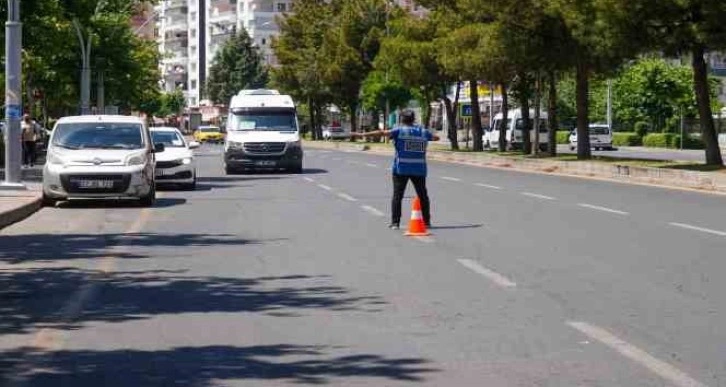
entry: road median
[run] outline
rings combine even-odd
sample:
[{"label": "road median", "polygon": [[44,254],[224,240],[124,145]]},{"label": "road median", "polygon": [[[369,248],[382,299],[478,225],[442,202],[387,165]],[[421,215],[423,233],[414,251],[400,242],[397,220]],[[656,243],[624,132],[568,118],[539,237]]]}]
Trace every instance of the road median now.
[{"label": "road median", "polygon": [[[545,174],[600,179],[636,184],[661,186],[670,188],[689,189],[723,194],[726,193],[726,170],[704,172],[672,168],[661,168],[632,165],[626,162],[608,161],[570,161],[550,159],[504,156],[488,152],[456,152],[445,150],[430,149],[427,157],[431,160],[493,168],[514,170],[518,171]],[[313,148],[317,148],[367,152],[392,155],[394,150],[385,144],[371,143],[331,142],[307,141],[305,145]]]}]

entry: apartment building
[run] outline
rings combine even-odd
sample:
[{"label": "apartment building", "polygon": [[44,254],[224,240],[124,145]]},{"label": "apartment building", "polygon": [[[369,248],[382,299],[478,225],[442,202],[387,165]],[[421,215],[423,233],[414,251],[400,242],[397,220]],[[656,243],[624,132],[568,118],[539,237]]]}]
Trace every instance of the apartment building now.
[{"label": "apartment building", "polygon": [[223,45],[235,32],[244,28],[259,48],[266,62],[271,65],[277,64],[270,46],[270,39],[277,34],[279,30],[275,22],[275,17],[291,10],[292,0],[163,0],[156,6],[157,20],[156,25],[159,48],[163,56],[161,67],[163,88],[167,91],[178,89],[183,90],[189,106],[198,106],[203,98],[203,87],[215,55]]}]

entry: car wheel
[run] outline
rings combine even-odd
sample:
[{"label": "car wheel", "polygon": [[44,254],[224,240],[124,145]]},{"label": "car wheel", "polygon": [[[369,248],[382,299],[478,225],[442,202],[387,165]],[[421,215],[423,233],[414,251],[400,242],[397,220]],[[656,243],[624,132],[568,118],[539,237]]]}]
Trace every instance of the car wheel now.
[{"label": "car wheel", "polygon": [[303,166],[301,162],[300,164],[295,166],[289,170],[294,174],[302,174],[303,172]]},{"label": "car wheel", "polygon": [[155,184],[152,184],[149,193],[146,195],[141,197],[139,201],[140,201],[141,206],[146,207],[151,207],[154,203],[156,199],[156,197]]},{"label": "car wheel", "polygon": [[185,189],[186,187],[186,190],[192,191],[196,190],[196,181],[197,183],[196,173],[194,173],[194,177],[192,181],[192,182],[186,184]]},{"label": "car wheel", "polygon": [[234,169],[229,166],[225,166],[225,174],[230,175],[234,174]]},{"label": "car wheel", "polygon": [[58,201],[57,199],[50,197],[43,192],[42,199],[42,206],[47,207],[54,207]]}]

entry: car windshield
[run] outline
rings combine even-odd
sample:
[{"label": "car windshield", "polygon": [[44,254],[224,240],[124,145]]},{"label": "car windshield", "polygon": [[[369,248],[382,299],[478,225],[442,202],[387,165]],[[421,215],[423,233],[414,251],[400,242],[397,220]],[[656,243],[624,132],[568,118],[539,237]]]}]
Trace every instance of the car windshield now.
[{"label": "car windshield", "polygon": [[294,109],[241,109],[233,111],[229,118],[228,125],[229,130],[234,131],[278,131],[293,132],[297,131],[297,126]]},{"label": "car windshield", "polygon": [[163,143],[167,148],[171,147],[184,148],[185,146],[184,142],[177,132],[171,131],[152,131],[152,139],[155,144],[159,143]]},{"label": "car windshield", "polygon": [[590,127],[589,132],[593,135],[605,135],[609,134],[609,129],[606,127]]},{"label": "car windshield", "polygon": [[219,133],[221,131],[220,128],[216,127],[200,127],[199,130],[201,132],[215,133]]},{"label": "car windshield", "polygon": [[[542,118],[540,119],[539,132],[541,133],[546,132],[548,131],[547,124],[547,120]],[[524,120],[522,119],[518,119],[516,123],[516,130],[522,130],[524,126]],[[535,121],[531,117],[530,122],[530,129],[534,129],[534,125]]]},{"label": "car windshield", "polygon": [[53,145],[69,149],[143,149],[144,143],[142,125],[133,123],[93,122],[87,123],[62,123],[57,125],[54,135]]}]

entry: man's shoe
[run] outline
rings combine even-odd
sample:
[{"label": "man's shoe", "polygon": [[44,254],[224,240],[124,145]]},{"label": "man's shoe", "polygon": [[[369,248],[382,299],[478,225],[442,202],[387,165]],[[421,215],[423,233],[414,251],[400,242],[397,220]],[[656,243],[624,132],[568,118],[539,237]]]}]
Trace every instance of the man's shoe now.
[{"label": "man's shoe", "polygon": [[400,225],[395,223],[393,223],[389,225],[389,229],[394,230],[398,230],[400,229]]}]

